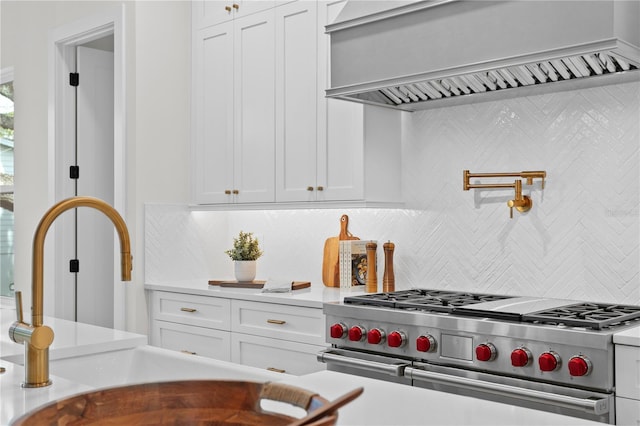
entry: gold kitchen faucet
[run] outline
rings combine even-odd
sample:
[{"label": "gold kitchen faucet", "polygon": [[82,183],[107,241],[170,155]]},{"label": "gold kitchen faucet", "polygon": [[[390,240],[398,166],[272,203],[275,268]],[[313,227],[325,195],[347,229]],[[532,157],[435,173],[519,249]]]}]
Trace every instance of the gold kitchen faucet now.
[{"label": "gold kitchen faucet", "polygon": [[96,198],[83,196],[69,198],[61,201],[53,206],[45,213],[37,227],[34,235],[33,246],[32,271],[32,325],[23,321],[21,292],[17,291],[15,295],[17,319],[11,326],[9,330],[10,339],[25,346],[25,380],[22,386],[26,388],[35,388],[47,386],[51,384],[49,377],[49,348],[54,338],[53,329],[43,324],[43,272],[44,244],[47,231],[58,216],[67,210],[79,207],[89,207],[99,210],[111,220],[117,231],[120,240],[121,256],[121,276],[123,281],[131,281],[132,259],[130,252],[130,240],[127,226],[118,212],[104,201]]}]

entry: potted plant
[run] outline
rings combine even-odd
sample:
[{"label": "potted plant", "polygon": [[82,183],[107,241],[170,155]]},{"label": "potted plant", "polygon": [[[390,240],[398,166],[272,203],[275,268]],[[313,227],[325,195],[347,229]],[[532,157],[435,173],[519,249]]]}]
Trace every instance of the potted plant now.
[{"label": "potted plant", "polygon": [[237,281],[241,282],[254,281],[256,274],[256,260],[264,253],[260,250],[258,239],[252,235],[254,233],[240,231],[238,237],[233,239],[233,247],[225,252],[234,261],[235,275]]}]

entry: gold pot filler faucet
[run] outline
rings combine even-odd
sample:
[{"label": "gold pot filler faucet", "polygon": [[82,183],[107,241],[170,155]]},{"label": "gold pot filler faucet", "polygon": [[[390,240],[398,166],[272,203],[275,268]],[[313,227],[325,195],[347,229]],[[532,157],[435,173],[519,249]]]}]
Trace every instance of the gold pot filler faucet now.
[{"label": "gold pot filler faucet", "polygon": [[513,188],[515,192],[515,197],[507,202],[510,212],[510,218],[513,218],[513,208],[523,213],[531,209],[533,202],[529,196],[522,194],[522,182],[519,178],[512,183],[480,183],[470,184],[470,178],[496,178],[513,177],[526,179],[527,185],[532,185],[534,179],[541,179],[541,189],[544,189],[545,185],[546,171],[525,171],[513,173],[472,173],[468,170],[463,170],[463,190],[467,191],[470,189],[480,189]]},{"label": "gold pot filler faucet", "polygon": [[45,213],[36,229],[33,242],[32,277],[32,325],[23,322],[22,302],[21,292],[17,291],[15,294],[17,321],[12,324],[9,330],[10,339],[25,346],[25,381],[22,386],[26,388],[35,388],[47,386],[51,384],[49,377],[49,348],[54,338],[53,329],[43,324],[43,265],[45,236],[50,226],[60,214],[70,209],[81,207],[90,207],[98,210],[105,214],[112,222],[116,229],[120,240],[121,256],[121,275],[123,281],[131,281],[132,259],[130,252],[130,240],[127,226],[118,212],[108,204],[100,199],[89,197],[73,197],[61,201],[54,205]]}]

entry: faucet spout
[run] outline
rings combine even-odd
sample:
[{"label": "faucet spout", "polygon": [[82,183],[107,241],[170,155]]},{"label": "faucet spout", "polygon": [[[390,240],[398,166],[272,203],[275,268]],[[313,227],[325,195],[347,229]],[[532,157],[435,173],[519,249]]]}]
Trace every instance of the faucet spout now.
[{"label": "faucet spout", "polygon": [[91,197],[73,197],[61,201],[54,205],[45,213],[36,229],[33,242],[32,285],[32,325],[25,324],[20,317],[11,327],[10,336],[15,343],[25,343],[25,380],[24,387],[38,387],[50,385],[48,370],[48,349],[53,340],[53,331],[47,332],[46,339],[35,337],[43,333],[40,328],[51,330],[47,326],[43,326],[43,291],[44,245],[46,235],[49,228],[59,215],[68,210],[79,207],[89,207],[99,210],[110,219],[117,231],[120,240],[121,262],[121,275],[123,281],[131,281],[132,259],[130,251],[130,240],[127,226],[118,212],[103,200]]}]

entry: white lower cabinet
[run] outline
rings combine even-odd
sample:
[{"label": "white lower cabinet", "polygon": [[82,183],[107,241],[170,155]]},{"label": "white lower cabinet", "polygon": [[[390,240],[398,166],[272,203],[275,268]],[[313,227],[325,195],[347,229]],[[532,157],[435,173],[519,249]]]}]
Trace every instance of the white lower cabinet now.
[{"label": "white lower cabinet", "polygon": [[162,291],[151,291],[149,295],[151,338],[152,345],[193,354],[296,375],[306,374],[324,369],[326,365],[317,361],[316,354],[326,348],[324,330],[324,316],[321,308],[197,295]]},{"label": "white lower cabinet", "polygon": [[616,344],[615,346],[616,402],[616,425],[640,425],[640,347]]}]

